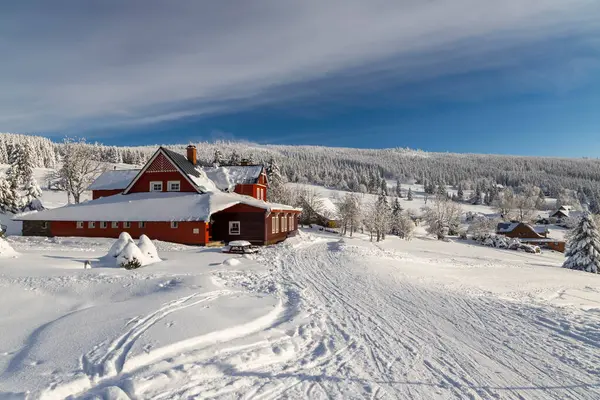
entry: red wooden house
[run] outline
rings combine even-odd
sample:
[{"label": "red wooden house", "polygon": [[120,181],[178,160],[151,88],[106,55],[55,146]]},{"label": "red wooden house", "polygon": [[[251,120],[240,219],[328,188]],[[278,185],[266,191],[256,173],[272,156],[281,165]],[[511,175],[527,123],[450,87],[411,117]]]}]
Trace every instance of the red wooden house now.
[{"label": "red wooden house", "polygon": [[[211,241],[246,240],[254,244],[268,244],[282,241],[297,229],[299,209],[290,206],[266,202],[267,182],[262,166],[244,170],[243,166],[227,170],[209,169],[208,173],[196,165],[196,148],[189,145],[186,156],[160,147],[141,170],[127,171],[107,171],[92,186],[94,199],[84,203],[19,216],[15,219],[23,221],[23,235],[52,236],[116,237],[125,230],[135,237],[145,234],[154,239],[179,243],[203,245]],[[217,183],[208,177],[212,174]]]},{"label": "red wooden house", "polygon": [[548,229],[544,226],[534,226],[520,222],[513,222],[509,223],[499,223],[497,227],[497,233],[513,238],[519,238],[521,242],[548,248],[556,251],[563,252],[565,251],[565,242],[557,239],[548,238]]}]

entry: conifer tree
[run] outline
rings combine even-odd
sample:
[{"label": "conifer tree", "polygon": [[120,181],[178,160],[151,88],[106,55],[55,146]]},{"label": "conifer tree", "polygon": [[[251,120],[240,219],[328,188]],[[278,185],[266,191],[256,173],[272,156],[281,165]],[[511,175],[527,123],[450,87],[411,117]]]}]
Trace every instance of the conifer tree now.
[{"label": "conifer tree", "polygon": [[600,233],[592,215],[586,212],[573,230],[569,233],[568,242],[568,246],[566,254],[567,259],[563,265],[566,268],[594,273],[600,273]]},{"label": "conifer tree", "polygon": [[403,198],[402,191],[402,189],[400,179],[397,179],[396,184],[396,196],[399,198]]},{"label": "conifer tree", "polygon": [[224,164],[224,158],[222,152],[218,149],[216,149],[214,153],[214,155],[212,163],[215,166],[220,166]]},{"label": "conifer tree", "polygon": [[413,201],[413,193],[411,188],[409,187],[407,194],[407,200],[409,201]]},{"label": "conifer tree", "polygon": [[461,183],[458,184],[457,193],[457,197],[458,201],[464,201],[464,191]]}]

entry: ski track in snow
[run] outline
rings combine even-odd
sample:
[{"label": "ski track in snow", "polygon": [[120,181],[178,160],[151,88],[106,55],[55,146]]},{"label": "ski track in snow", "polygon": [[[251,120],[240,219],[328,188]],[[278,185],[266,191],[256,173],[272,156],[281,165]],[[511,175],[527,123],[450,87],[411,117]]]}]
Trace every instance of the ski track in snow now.
[{"label": "ski track in snow", "polygon": [[[402,278],[401,270],[402,254],[382,250],[371,243],[368,248],[347,245],[334,240],[319,239],[265,248],[258,260],[273,267],[269,276],[261,278],[274,280],[281,305],[270,313],[247,324],[189,339],[132,358],[128,357],[132,345],[148,328],[170,313],[231,294],[232,289],[185,297],[171,302],[127,326],[126,331],[107,345],[100,344],[82,357],[83,385],[76,381],[47,392],[49,398],[61,398],[70,393],[72,398],[161,399],[187,398],[292,399],[346,399],[350,398],[381,399],[409,398],[414,399],[600,399],[600,318],[595,313],[578,313],[564,309],[505,301],[493,296],[470,296],[455,291],[433,289]],[[382,257],[398,259],[397,265],[378,265]]]}]

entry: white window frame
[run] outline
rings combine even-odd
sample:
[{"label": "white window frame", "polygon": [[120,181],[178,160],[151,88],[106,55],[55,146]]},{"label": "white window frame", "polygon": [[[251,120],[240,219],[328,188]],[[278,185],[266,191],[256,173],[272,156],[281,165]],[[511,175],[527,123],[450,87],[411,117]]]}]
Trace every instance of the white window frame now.
[{"label": "white window frame", "polygon": [[105,221],[101,221],[100,224],[100,228],[102,229],[106,229],[107,227],[107,222]]},{"label": "white window frame", "polygon": [[295,229],[294,228],[293,214],[290,214],[288,217],[289,229],[290,231]]},{"label": "white window frame", "polygon": [[193,228],[193,234],[200,234],[200,229],[198,228]]},{"label": "white window frame", "polygon": [[[168,181],[167,184],[167,191],[172,192],[177,192],[181,191],[181,182],[179,181]],[[176,190],[172,188],[173,183],[177,185],[177,189]]]},{"label": "white window frame", "polygon": [[138,224],[138,228],[141,228],[142,229],[146,227],[146,222],[144,221],[139,221]]},{"label": "white window frame", "polygon": [[124,221],[123,224],[123,228],[131,228],[131,222],[127,221]]},{"label": "white window frame", "polygon": [[178,221],[171,221],[170,225],[171,229],[178,229]]},{"label": "white window frame", "polygon": [[275,214],[275,232],[276,234],[279,233],[280,229],[280,222],[279,224],[280,219],[279,214]]},{"label": "white window frame", "polygon": [[[241,225],[240,221],[229,221],[229,235],[240,235],[241,233]],[[237,224],[237,232],[234,230],[233,229]]]},{"label": "white window frame", "polygon": [[116,229],[120,228],[119,227],[119,222],[117,221],[112,221],[111,224],[111,228]]},{"label": "white window frame", "polygon": [[84,222],[82,221],[77,221],[76,224],[77,229],[83,229],[84,227]]},{"label": "white window frame", "polygon": [[287,218],[286,214],[283,214],[281,221],[281,230],[282,232],[286,232],[287,230]]},{"label": "white window frame", "polygon": [[96,226],[95,221],[89,221],[88,224],[88,229],[94,229]]},{"label": "white window frame", "polygon": [[[149,186],[149,191],[152,192],[162,192],[163,190],[163,182],[161,181],[150,181]],[[154,190],[154,185],[160,185],[160,190]]]}]

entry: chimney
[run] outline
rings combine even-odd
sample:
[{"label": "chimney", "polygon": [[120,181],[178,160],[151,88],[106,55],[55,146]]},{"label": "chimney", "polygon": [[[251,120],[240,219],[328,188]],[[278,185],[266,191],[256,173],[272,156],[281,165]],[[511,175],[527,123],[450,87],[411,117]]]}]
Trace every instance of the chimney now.
[{"label": "chimney", "polygon": [[197,151],[195,146],[190,144],[190,145],[187,146],[187,157],[188,161],[194,165],[198,164],[197,163]]}]

